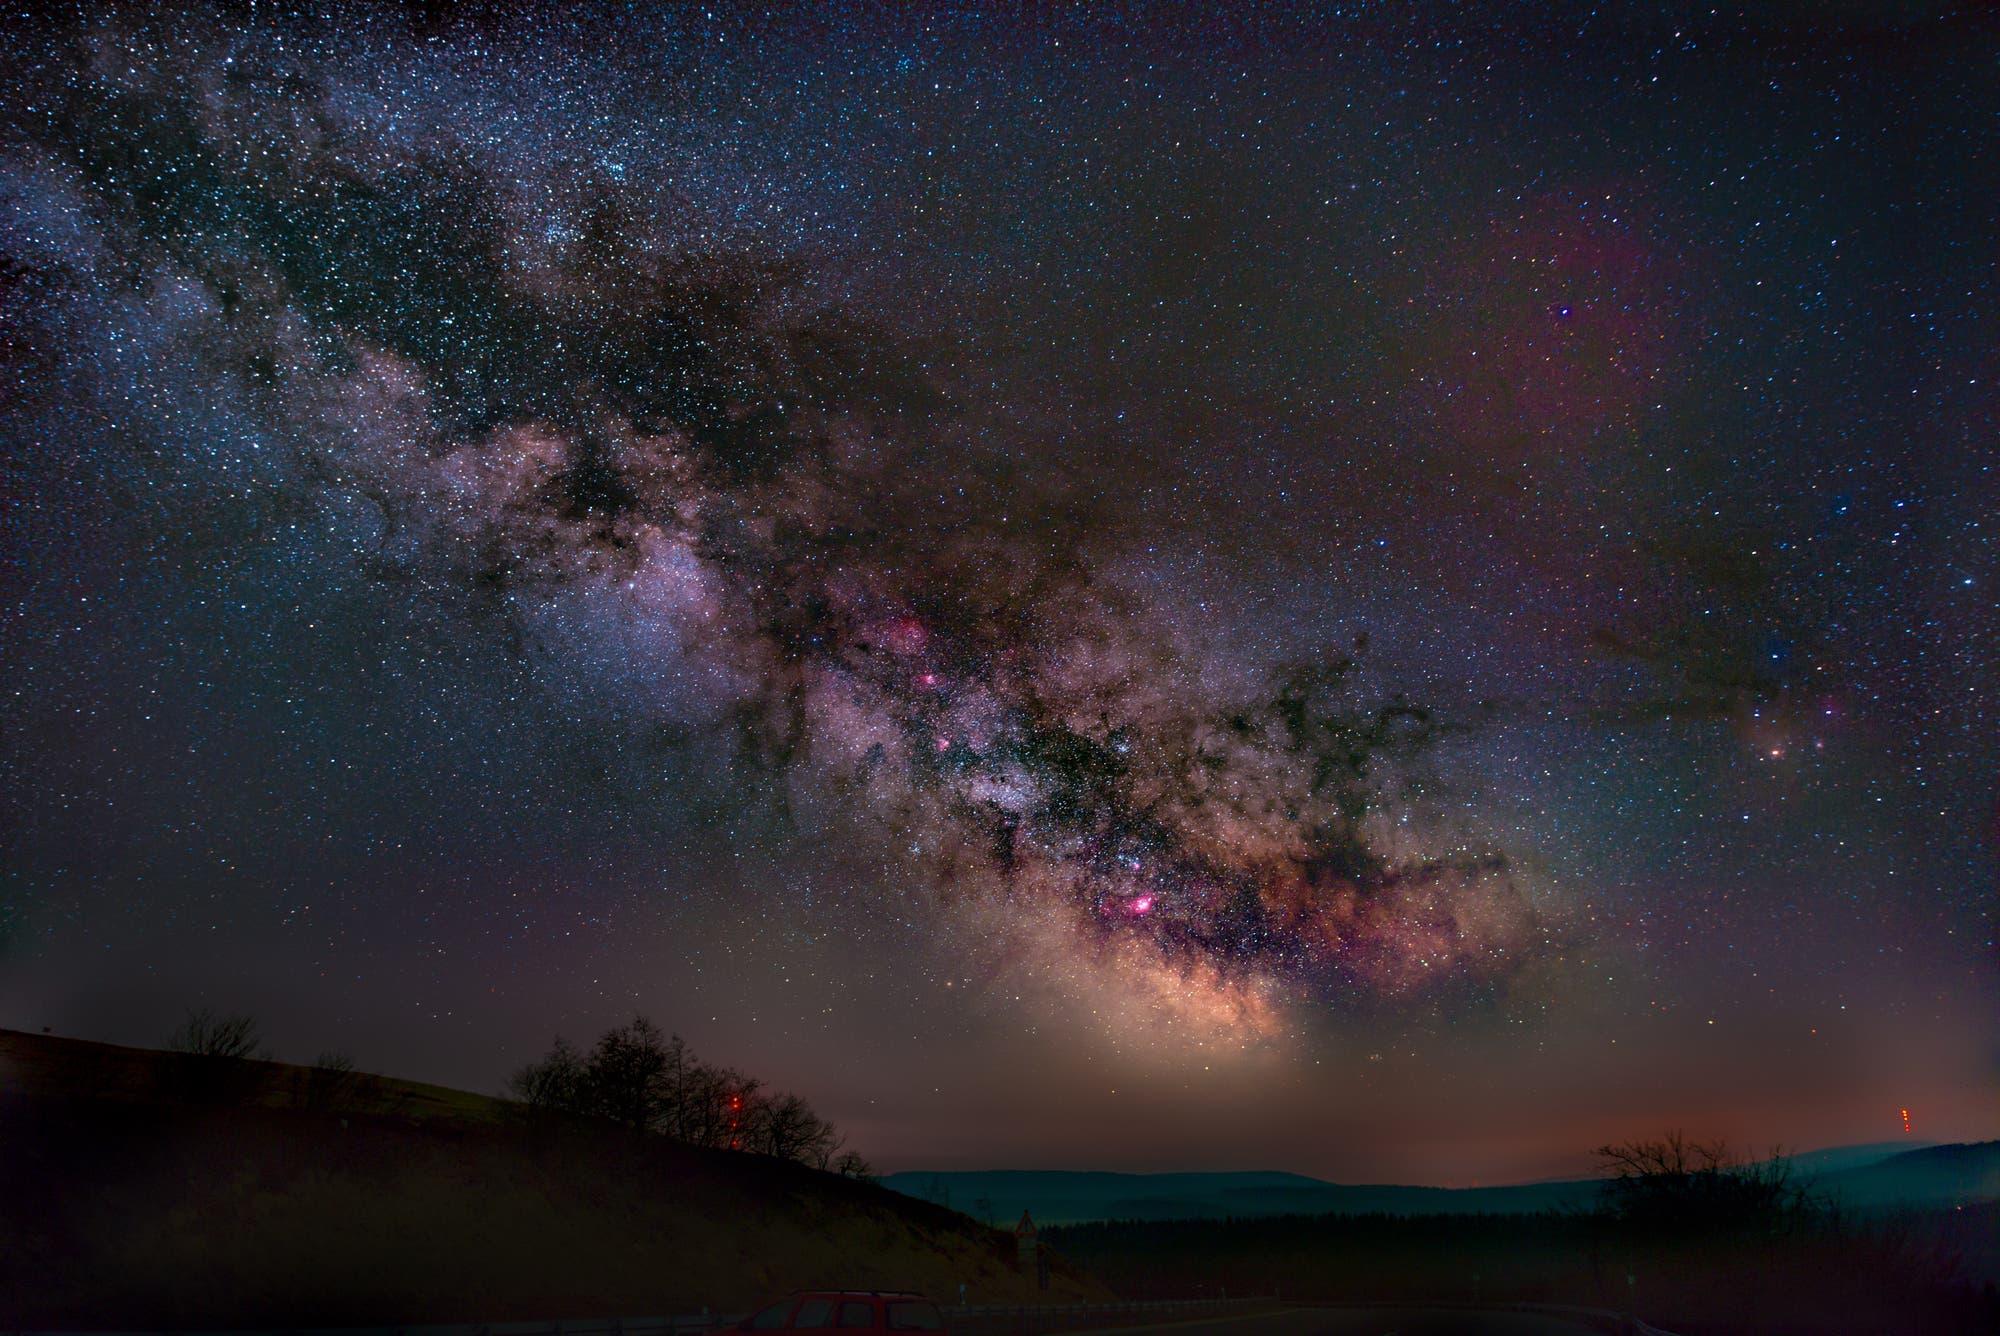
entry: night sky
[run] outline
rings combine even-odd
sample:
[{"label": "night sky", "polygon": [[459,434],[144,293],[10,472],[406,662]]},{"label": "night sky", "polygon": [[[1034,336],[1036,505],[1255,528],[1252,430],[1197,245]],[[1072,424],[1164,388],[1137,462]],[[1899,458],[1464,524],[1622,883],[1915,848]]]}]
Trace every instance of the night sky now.
[{"label": "night sky", "polygon": [[351,6],[311,20],[264,4],[178,18],[10,16],[0,79],[0,843],[0,1025],[157,1046],[189,1005],[253,1012],[280,1059],[346,1048],[361,1067],[489,1091],[546,1046],[646,1013],[703,1054],[805,1095],[882,1168],[1287,1169],[1353,1181],[1490,1182],[1581,1170],[1598,1142],[1680,1127],[1762,1148],[1876,1140],[2000,1135],[2000,612],[2000,24],[1978,4],[1451,5],[1365,2],[1323,7],[1099,5],[1033,16],[850,4],[762,19],[729,5],[507,13]]}]

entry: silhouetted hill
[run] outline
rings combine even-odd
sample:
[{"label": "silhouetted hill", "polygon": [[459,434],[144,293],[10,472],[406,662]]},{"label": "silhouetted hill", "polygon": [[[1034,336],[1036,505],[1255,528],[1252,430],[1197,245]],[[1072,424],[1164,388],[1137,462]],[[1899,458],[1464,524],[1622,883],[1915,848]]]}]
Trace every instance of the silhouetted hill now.
[{"label": "silhouetted hill", "polygon": [[1906,1152],[1930,1147],[1939,1143],[1920,1140],[1905,1140],[1837,1146],[1795,1153],[1786,1156],[1796,1172],[1815,1176],[1864,1167]]},{"label": "silhouetted hill", "polygon": [[[1051,1171],[977,1171],[944,1173],[910,1172],[885,1176],[884,1186],[926,1201],[944,1194],[954,1208],[1008,1226],[1027,1209],[1038,1222],[1054,1225],[1096,1221],[1255,1218],[1295,1215],[1505,1215],[1584,1207],[1594,1203],[1600,1185],[1595,1178],[1464,1189],[1395,1185],[1344,1185],[1283,1172],[1133,1174]],[[2000,1197],[2000,1142],[1955,1146],[1891,1143],[1821,1149],[1790,1157],[1802,1182],[1856,1208],[1956,1205]]]},{"label": "silhouetted hill", "polygon": [[[174,1055],[0,1030],[0,1326],[159,1328],[481,1322],[743,1308],[772,1293],[806,1286],[894,1287],[992,1301],[1031,1298],[1033,1279],[1015,1274],[1011,1237],[879,1187],[762,1156],[703,1150],[602,1126],[527,1122],[508,1101],[372,1076],[343,1092],[310,1094],[311,1071],[268,1062],[192,1071]],[[1048,1298],[1103,1297],[1101,1287],[1063,1266]]]},{"label": "silhouetted hill", "polygon": [[983,1171],[955,1173],[899,1173],[883,1178],[884,1186],[930,1201],[941,1185],[953,1207],[980,1217],[982,1202],[991,1201],[993,1221],[1011,1224],[1027,1209],[1038,1222],[1054,1224],[1116,1219],[1161,1220],[1327,1214],[1518,1214],[1590,1203],[1598,1188],[1594,1181],[1566,1181],[1489,1188],[1453,1189],[1398,1185],[1343,1185],[1294,1174],[1275,1172],[1133,1174],[1048,1171]]},{"label": "silhouetted hill", "polygon": [[[191,1065],[172,1052],[0,1029],[0,1091],[63,1098],[83,1098],[119,1103],[202,1102],[216,1095],[242,1105],[281,1109],[314,1103],[341,1111],[384,1113],[416,1121],[439,1121],[467,1124],[495,1124],[507,1119],[510,1102],[493,1096],[363,1072],[320,1072],[311,1067],[268,1061]],[[225,1087],[221,1091],[190,1088],[210,1079]]]},{"label": "silhouetted hill", "polygon": [[1863,1166],[1818,1176],[1815,1186],[1847,1206],[1862,1208],[1918,1206],[1955,1206],[2000,1199],[2000,1140],[1975,1143],[1932,1146],[1887,1157]]}]

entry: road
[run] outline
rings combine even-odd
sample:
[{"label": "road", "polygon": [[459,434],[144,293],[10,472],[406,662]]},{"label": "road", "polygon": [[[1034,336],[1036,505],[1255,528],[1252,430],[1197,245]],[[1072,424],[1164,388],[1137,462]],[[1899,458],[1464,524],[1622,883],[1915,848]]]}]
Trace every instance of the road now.
[{"label": "road", "polygon": [[[1603,1336],[1618,1329],[1601,1319],[1550,1313],[1470,1308],[1373,1307],[1288,1309],[1244,1316],[1114,1329],[1121,1333],[1167,1336]],[[1111,1331],[1098,1331],[1094,1336],[1112,1336]]]}]

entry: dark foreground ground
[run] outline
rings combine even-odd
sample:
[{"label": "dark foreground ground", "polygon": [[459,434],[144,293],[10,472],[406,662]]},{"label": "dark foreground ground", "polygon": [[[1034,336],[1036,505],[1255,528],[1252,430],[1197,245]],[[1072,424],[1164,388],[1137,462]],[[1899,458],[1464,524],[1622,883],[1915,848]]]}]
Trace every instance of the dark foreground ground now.
[{"label": "dark foreground ground", "polygon": [[1175,1328],[1186,1333],[1589,1331],[1570,1319],[1436,1307],[1453,1303],[1552,1302],[1633,1313],[1686,1336],[1779,1332],[1940,1336],[2000,1331],[2000,1204],[1894,1217],[1824,1219],[1774,1235],[1649,1235],[1578,1216],[1305,1217],[1093,1225],[1044,1231],[1058,1259],[1047,1292],[1015,1268],[1013,1238],[946,1209],[781,1160],[687,1147],[606,1127],[536,1123],[490,1098],[368,1076],[327,1089],[308,1070],[258,1062],[192,1079],[167,1054],[0,1031],[0,1329],[162,1330],[484,1323],[743,1310],[792,1288],[905,1288],[986,1305],[1277,1293],[1290,1303],[1402,1300],[1417,1307],[1302,1311]]},{"label": "dark foreground ground", "polygon": [[2000,1204],[1990,1202],[1953,1210],[1792,1221],[1779,1231],[1662,1232],[1622,1227],[1582,1215],[1458,1217],[1315,1217],[1234,1221],[1139,1222],[1068,1226],[1044,1232],[1064,1256],[1126,1296],[1147,1297],[1202,1286],[1211,1292],[1278,1293],[1288,1301],[1520,1302],[1574,1305],[1632,1313],[1687,1336],[1739,1336],[1781,1331],[1806,1336],[1943,1336],[2000,1331]]},{"label": "dark foreground ground", "polygon": [[[746,1309],[789,1289],[832,1286],[906,1288],[983,1303],[1020,1303],[1041,1295],[1015,1267],[1013,1238],[960,1215],[873,1185],[762,1156],[694,1148],[613,1128],[526,1122],[497,1100],[370,1077],[333,1092],[311,1089],[306,1070],[259,1062],[192,1081],[164,1054],[0,1031],[0,1329],[180,1329],[476,1323]],[[1068,1266],[1057,1266],[1048,1296],[1069,1301],[1112,1297]]]},{"label": "dark foreground ground", "polygon": [[1218,1321],[1181,1324],[1159,1331],[1163,1336],[1249,1336],[1620,1336],[1635,1329],[1620,1323],[1558,1313],[1415,1306],[1365,1306],[1349,1308],[1297,1308]]}]

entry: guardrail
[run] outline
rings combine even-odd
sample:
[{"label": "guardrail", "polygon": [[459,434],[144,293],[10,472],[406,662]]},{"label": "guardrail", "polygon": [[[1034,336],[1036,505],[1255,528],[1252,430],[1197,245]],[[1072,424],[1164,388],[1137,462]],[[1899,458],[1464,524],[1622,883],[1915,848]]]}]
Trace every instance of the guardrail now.
[{"label": "guardrail", "polygon": [[[748,1314],[706,1312],[665,1316],[553,1320],[478,1324],[413,1325],[360,1328],[262,1328],[209,1331],[179,1328],[168,1331],[53,1332],[0,1328],[0,1336],[703,1336],[740,1320]],[[1053,1333],[1159,1322],[1250,1311],[1275,1302],[1274,1296],[1230,1299],[1145,1301],[1030,1305],[970,1305],[941,1307],[947,1328],[956,1336],[1046,1336]]]},{"label": "guardrail", "polygon": [[1606,1309],[1573,1305],[1516,1301],[1499,1302],[1402,1300],[1392,1301],[1340,1301],[1302,1300],[1291,1306],[1321,1309],[1380,1309],[1384,1310],[1413,1309],[1428,1311],[1447,1309],[1481,1312],[1511,1312],[1556,1316],[1590,1323],[1609,1336],[1673,1336],[1677,1334],[1651,1325],[1634,1315]]},{"label": "guardrail", "polygon": [[943,1309],[946,1324],[953,1336],[1033,1336],[1037,1334],[1156,1323],[1244,1313],[1278,1303],[1276,1296],[1251,1296],[1232,1299],[1132,1301],[1072,1304],[951,1306]]},{"label": "guardrail", "polygon": [[[1168,1300],[1029,1305],[948,1305],[940,1308],[952,1336],[1051,1336],[1055,1333],[1146,1325],[1250,1313],[1283,1303],[1276,1295],[1217,1299]],[[207,1332],[185,1329],[158,1331],[55,1332],[0,1328],[0,1336],[704,1336],[743,1319],[747,1314],[704,1312],[661,1316],[442,1325],[413,1325],[369,1328],[245,1329]],[[1466,1307],[1485,1311],[1504,1310],[1581,1317],[1603,1323],[1603,1330],[1625,1336],[1673,1336],[1634,1317],[1605,1310],[1551,1304],[1341,1303],[1308,1301],[1296,1306],[1330,1308]]]},{"label": "guardrail", "polygon": [[246,1328],[209,1330],[181,1328],[159,1331],[132,1330],[77,1332],[0,1329],[0,1336],[703,1336],[748,1315],[702,1313],[644,1317],[546,1320],[479,1324],[410,1325],[363,1328]]}]

